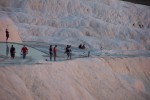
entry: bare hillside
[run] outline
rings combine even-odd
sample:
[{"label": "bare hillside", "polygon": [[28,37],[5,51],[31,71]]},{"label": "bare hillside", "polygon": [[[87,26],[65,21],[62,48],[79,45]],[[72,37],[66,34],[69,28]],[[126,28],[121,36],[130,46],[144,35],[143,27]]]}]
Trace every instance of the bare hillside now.
[{"label": "bare hillside", "polygon": [[[0,43],[0,55],[0,100],[150,100],[150,22],[150,7],[117,0],[0,0]],[[57,50],[57,58],[56,62],[52,61],[49,61],[49,44],[58,45]],[[64,51],[67,44],[71,45],[72,51],[72,60],[66,60],[66,55]],[[16,56],[13,60],[6,52],[12,44],[13,44],[16,49]],[[29,52],[26,59],[22,59],[21,50],[23,44],[26,44],[29,50]],[[6,40],[6,35],[5,31],[7,27],[10,34],[7,45],[5,42]],[[82,50],[77,47],[82,43],[86,45],[86,49]],[[89,51],[91,53],[89,57],[86,56]],[[14,41],[15,43],[9,43]]]},{"label": "bare hillside", "polygon": [[49,43],[53,42],[62,43],[69,43],[73,45],[79,45],[80,43],[84,43],[92,48],[98,49],[102,47],[109,50],[111,49],[134,50],[143,50],[148,49],[149,51],[150,45],[150,17],[149,19],[150,13],[150,7],[148,6],[138,5],[117,0],[91,0],[93,1],[85,0],[0,0],[0,15],[3,15],[7,16],[15,23],[19,30],[18,31],[23,41],[43,41]]},{"label": "bare hillside", "polygon": [[0,97],[1,100],[57,100],[150,100],[150,81],[149,77],[150,73],[149,74],[150,66],[149,68],[150,63],[150,59],[141,57],[139,58],[117,58],[105,57],[103,58],[91,58],[79,59],[72,61],[67,61],[54,63],[50,63],[37,65],[23,65],[8,67],[0,67]]}]

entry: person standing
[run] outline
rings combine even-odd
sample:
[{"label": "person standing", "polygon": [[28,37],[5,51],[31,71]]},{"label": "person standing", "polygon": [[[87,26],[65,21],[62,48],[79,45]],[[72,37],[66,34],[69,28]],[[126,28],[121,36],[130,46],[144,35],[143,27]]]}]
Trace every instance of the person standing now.
[{"label": "person standing", "polygon": [[14,60],[15,55],[16,51],[15,53],[15,48],[12,44],[10,51],[11,56]]},{"label": "person standing", "polygon": [[52,61],[52,57],[53,53],[52,49],[52,45],[50,45],[49,50],[50,57],[50,61]]},{"label": "person standing", "polygon": [[72,53],[71,46],[70,44],[69,49],[69,54],[68,59],[69,57],[71,61],[72,55],[71,51]]},{"label": "person standing", "polygon": [[6,31],[6,43],[8,41],[9,35],[9,34],[7,27],[5,33]]},{"label": "person standing", "polygon": [[53,48],[54,60],[55,62],[56,60],[56,54],[57,50],[57,46],[56,44],[54,48]]},{"label": "person standing", "polygon": [[65,53],[66,51],[67,56],[67,60],[70,59],[71,59],[71,45],[67,45],[66,49]]},{"label": "person standing", "polygon": [[23,55],[23,59],[27,58],[26,57],[26,54],[28,54],[28,48],[24,45],[21,50],[21,54]]}]

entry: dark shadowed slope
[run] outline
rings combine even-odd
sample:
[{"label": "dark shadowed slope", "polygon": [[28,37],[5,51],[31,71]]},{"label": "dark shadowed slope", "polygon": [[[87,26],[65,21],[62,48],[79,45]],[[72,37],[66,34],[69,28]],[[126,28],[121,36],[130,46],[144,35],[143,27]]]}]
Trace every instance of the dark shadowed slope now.
[{"label": "dark shadowed slope", "polygon": [[150,6],[150,1],[148,0],[121,0],[123,1],[132,2],[133,3],[145,5]]}]

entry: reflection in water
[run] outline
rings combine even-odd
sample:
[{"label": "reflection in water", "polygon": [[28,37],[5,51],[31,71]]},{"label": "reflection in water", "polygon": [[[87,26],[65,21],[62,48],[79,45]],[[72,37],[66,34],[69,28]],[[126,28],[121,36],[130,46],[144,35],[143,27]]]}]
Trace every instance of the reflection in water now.
[{"label": "reflection in water", "polygon": [[7,43],[6,45],[6,55],[8,58],[9,54],[9,47]]}]

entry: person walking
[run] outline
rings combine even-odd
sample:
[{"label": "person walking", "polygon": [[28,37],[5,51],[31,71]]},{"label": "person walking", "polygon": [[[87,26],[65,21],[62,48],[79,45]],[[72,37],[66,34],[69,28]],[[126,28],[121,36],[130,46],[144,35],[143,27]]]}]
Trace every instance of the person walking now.
[{"label": "person walking", "polygon": [[9,35],[9,34],[7,27],[5,33],[6,31],[6,43],[8,41]]},{"label": "person walking", "polygon": [[67,45],[66,49],[65,53],[66,51],[67,56],[67,60],[70,59],[71,59],[71,54],[72,56],[71,51],[71,45]]},{"label": "person walking", "polygon": [[15,53],[15,48],[12,44],[10,51],[11,56],[14,60],[15,55],[16,51]]},{"label": "person walking", "polygon": [[52,57],[53,53],[52,49],[52,45],[50,45],[49,50],[50,57],[50,61],[52,61]]},{"label": "person walking", "polygon": [[53,48],[54,60],[55,62],[56,60],[57,49],[57,45],[56,44],[54,48]]},{"label": "person walking", "polygon": [[21,50],[21,54],[23,55],[23,59],[27,58],[26,57],[26,54],[28,54],[28,48],[24,45]]}]

